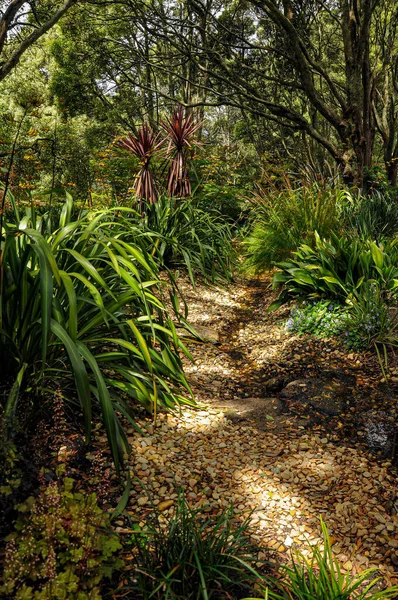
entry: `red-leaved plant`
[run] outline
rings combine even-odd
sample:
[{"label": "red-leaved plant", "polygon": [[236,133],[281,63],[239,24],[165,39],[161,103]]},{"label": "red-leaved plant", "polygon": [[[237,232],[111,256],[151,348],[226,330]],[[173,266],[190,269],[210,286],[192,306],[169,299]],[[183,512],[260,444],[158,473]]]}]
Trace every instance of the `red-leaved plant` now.
[{"label": "red-leaved plant", "polygon": [[118,141],[118,146],[130,152],[139,159],[141,167],[135,179],[134,187],[136,199],[140,202],[141,211],[145,208],[143,201],[153,204],[158,201],[158,195],[153,175],[150,169],[150,162],[153,155],[163,144],[164,140],[160,138],[160,135],[153,132],[148,124],[145,123],[138,129],[136,134],[130,134]]},{"label": "red-leaved plant", "polygon": [[167,189],[170,197],[188,197],[191,193],[191,186],[187,161],[187,152],[195,145],[200,145],[198,141],[193,141],[193,136],[201,126],[202,122],[195,123],[194,118],[192,114],[185,115],[183,107],[179,104],[170,117],[163,121],[161,121],[161,125],[167,133],[169,141],[167,151],[168,155],[172,158],[168,174],[167,183]]}]

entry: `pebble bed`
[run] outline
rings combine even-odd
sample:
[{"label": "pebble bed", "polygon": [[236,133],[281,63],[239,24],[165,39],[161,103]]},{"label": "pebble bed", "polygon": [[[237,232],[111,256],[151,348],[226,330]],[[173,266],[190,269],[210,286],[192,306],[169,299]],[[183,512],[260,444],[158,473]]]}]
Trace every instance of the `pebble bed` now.
[{"label": "pebble bed", "polygon": [[[237,518],[243,517],[252,511],[253,537],[259,548],[258,560],[272,557],[287,563],[292,548],[307,553],[310,544],[320,543],[320,516],[324,520],[330,532],[333,549],[343,566],[343,570],[354,574],[367,567],[377,567],[388,584],[398,583],[398,515],[396,511],[397,486],[396,471],[389,460],[379,460],[366,450],[346,445],[329,430],[312,431],[301,427],[274,430],[272,426],[259,428],[257,423],[249,420],[235,422],[229,418],[228,401],[238,399],[229,385],[243,365],[224,351],[222,335],[238,314],[251,312],[254,318],[243,320],[230,335],[245,347],[258,367],[276,357],[292,339],[282,327],[280,317],[265,314],[257,299],[248,306],[248,287],[239,282],[229,289],[199,287],[193,291],[186,282],[185,291],[193,324],[209,326],[221,334],[221,344],[189,344],[195,359],[195,364],[187,363],[186,368],[199,408],[183,407],[178,414],[161,414],[156,424],[143,419],[140,425],[147,430],[144,436],[131,429],[128,434],[132,449],[130,468],[133,479],[128,512],[144,525],[146,516],[156,507],[166,513],[172,511],[177,495],[176,487],[184,486],[186,496],[191,505],[215,514],[232,504]],[[305,339],[301,338],[299,344],[306,345]],[[326,353],[325,360],[330,360],[330,354]]]}]

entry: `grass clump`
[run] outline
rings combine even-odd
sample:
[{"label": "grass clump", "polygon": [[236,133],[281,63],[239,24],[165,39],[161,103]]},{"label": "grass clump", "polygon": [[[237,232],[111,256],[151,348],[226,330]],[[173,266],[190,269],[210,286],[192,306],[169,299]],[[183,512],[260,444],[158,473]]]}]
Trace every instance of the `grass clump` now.
[{"label": "grass clump", "polygon": [[315,242],[315,231],[322,237],[328,237],[332,231],[339,231],[341,227],[339,220],[339,211],[346,198],[347,192],[323,184],[307,183],[294,187],[287,181],[284,190],[277,190],[272,187],[267,191],[261,190],[251,199],[252,227],[251,232],[243,242],[245,261],[243,267],[246,272],[260,273],[270,269],[276,262],[286,259],[304,243],[313,246]]},{"label": "grass clump", "polygon": [[175,203],[170,199],[164,196],[159,198],[156,204],[147,205],[144,217],[136,223],[148,241],[148,251],[160,267],[170,269],[182,268],[187,271],[193,285],[198,274],[206,280],[212,282],[219,280],[227,281],[231,280],[235,253],[233,245],[231,226],[215,210],[211,213],[198,208],[191,198],[180,198]]},{"label": "grass clump", "polygon": [[321,518],[321,523],[323,538],[323,549],[319,546],[312,547],[309,557],[297,551],[292,554],[292,564],[281,567],[275,577],[267,578],[268,585],[262,599],[246,598],[245,600],[302,600],[379,600],[385,598],[396,598],[398,593],[398,586],[394,586],[387,589],[380,589],[381,578],[377,576],[377,568],[370,568],[354,576],[349,573],[343,573],[341,565],[333,553],[327,528]]},{"label": "grass clump", "polygon": [[[179,352],[189,354],[177,336],[175,327],[161,299],[165,283],[160,281],[158,264],[148,252],[140,230],[123,217],[123,210],[117,218],[112,211],[99,211],[72,221],[73,200],[68,197],[55,230],[50,229],[44,218],[38,218],[33,209],[21,216],[14,203],[15,222],[4,222],[3,231],[0,300],[0,355],[4,357],[0,377],[0,389],[6,390],[0,400],[3,406],[3,417],[8,427],[12,428],[15,416],[27,424],[32,416],[45,410],[45,395],[59,388],[85,426],[86,438],[90,437],[93,413],[99,414],[104,424],[116,469],[121,468],[128,443],[121,424],[122,415],[135,425],[134,407],[138,405],[155,415],[159,407],[171,408],[177,404],[191,401],[181,394],[181,389],[190,392],[183,370]],[[28,396],[30,402],[19,402]]]},{"label": "grass clump", "polygon": [[144,528],[132,535],[131,541],[136,553],[136,582],[131,584],[131,588],[141,593],[143,598],[152,598],[162,600],[194,600],[216,598],[233,598],[237,594],[247,593],[256,578],[254,570],[250,568],[247,562],[253,549],[249,539],[250,521],[249,516],[239,525],[231,507],[218,516],[209,515],[202,509],[192,509],[181,491],[171,516],[165,516],[155,510],[148,517]]}]

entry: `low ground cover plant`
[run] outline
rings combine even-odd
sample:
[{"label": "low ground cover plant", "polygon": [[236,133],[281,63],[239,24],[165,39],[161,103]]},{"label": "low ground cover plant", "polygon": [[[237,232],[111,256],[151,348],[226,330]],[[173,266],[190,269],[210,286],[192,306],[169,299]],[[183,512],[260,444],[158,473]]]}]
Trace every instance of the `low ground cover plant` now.
[{"label": "low ground cover plant", "polygon": [[3,577],[0,587],[2,597],[23,600],[35,599],[40,600],[100,600],[102,596],[99,587],[103,578],[111,578],[113,572],[123,567],[123,561],[116,556],[121,547],[117,534],[111,529],[109,516],[98,507],[95,495],[76,490],[74,479],[59,474],[58,478],[46,483],[43,475],[38,498],[30,497],[22,504],[15,507],[18,513],[14,531],[7,538]]}]

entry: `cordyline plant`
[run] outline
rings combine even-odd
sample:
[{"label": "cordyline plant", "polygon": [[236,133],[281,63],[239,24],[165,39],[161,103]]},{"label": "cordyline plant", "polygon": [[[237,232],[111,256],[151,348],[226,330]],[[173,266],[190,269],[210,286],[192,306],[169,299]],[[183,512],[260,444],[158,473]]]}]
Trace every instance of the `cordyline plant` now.
[{"label": "cordyline plant", "polygon": [[171,117],[160,123],[167,133],[169,141],[167,151],[168,155],[172,158],[167,180],[167,189],[170,197],[187,197],[191,195],[191,186],[187,162],[187,151],[192,148],[194,144],[198,146],[200,142],[192,140],[194,135],[202,125],[202,121],[195,124],[193,114],[185,115],[183,106],[179,105],[173,112]]},{"label": "cordyline plant", "polygon": [[140,205],[141,211],[143,211],[145,205],[143,201],[153,204],[157,202],[158,196],[153,175],[150,169],[150,162],[153,155],[163,144],[164,140],[160,139],[160,135],[153,132],[148,124],[144,123],[138,130],[136,135],[131,133],[126,137],[122,139],[118,142],[118,146],[130,152],[139,159],[141,168],[136,177],[134,187],[136,198]]}]

